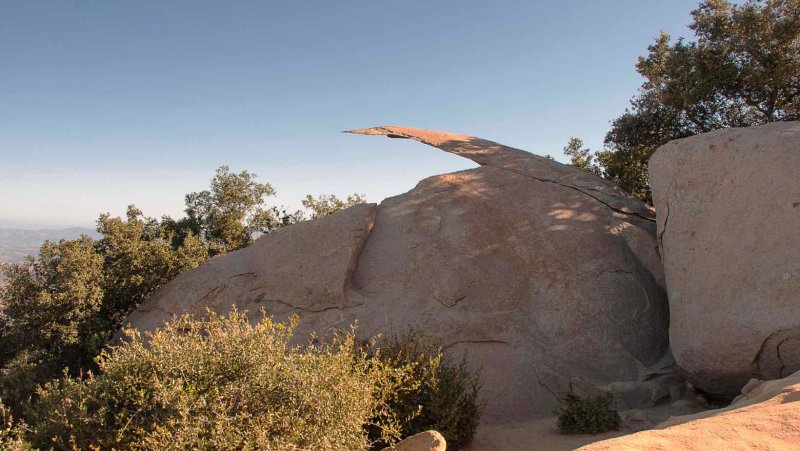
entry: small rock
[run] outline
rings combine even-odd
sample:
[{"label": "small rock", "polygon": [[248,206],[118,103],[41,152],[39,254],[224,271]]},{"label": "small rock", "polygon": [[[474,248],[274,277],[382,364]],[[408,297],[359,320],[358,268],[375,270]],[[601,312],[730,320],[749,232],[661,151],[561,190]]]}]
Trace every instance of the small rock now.
[{"label": "small rock", "polygon": [[[446,442],[443,436],[437,431],[430,430],[425,432],[419,433],[403,440],[396,444],[394,450],[399,451],[446,451]],[[386,451],[392,449],[387,447],[382,451]]]},{"label": "small rock", "polygon": [[763,383],[763,381],[755,378],[752,378],[742,387],[741,392],[742,395],[746,395],[752,391],[754,389]]}]

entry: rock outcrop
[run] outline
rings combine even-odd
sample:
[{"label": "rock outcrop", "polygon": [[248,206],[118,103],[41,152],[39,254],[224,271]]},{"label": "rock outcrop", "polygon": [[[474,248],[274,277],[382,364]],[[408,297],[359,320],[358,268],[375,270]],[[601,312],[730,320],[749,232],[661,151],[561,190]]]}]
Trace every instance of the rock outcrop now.
[{"label": "rock outcrop", "polygon": [[[447,448],[445,439],[439,432],[431,430],[419,433],[405,439],[396,444],[393,449],[396,451],[446,451]],[[384,451],[388,451],[392,448],[385,448]]]},{"label": "rock outcrop", "polygon": [[800,447],[800,405],[800,371],[783,379],[754,384],[749,387],[735,403],[726,408],[706,411],[692,415],[671,418],[652,430],[594,443],[579,449],[584,451],[619,450],[712,450],[794,450]]},{"label": "rock outcrop", "polygon": [[332,310],[343,310],[363,303],[350,286],[360,253],[372,228],[377,208],[376,204],[360,204],[322,221],[306,221],[274,232],[260,238],[251,246],[226,255],[213,258],[195,270],[184,272],[152,296],[129,317],[129,322],[140,330],[152,330],[176,315],[187,313],[202,316],[209,307],[219,313],[226,313],[233,306],[256,314],[263,305],[269,312],[322,314]]},{"label": "rock outcrop", "polygon": [[656,243],[654,213],[642,203],[627,196],[605,180],[539,156],[474,137],[402,127],[381,127],[352,132],[413,139],[479,162],[480,168],[427,178],[406,194],[386,199],[379,205],[359,205],[324,219],[302,223],[265,235],[250,247],[216,258],[166,284],[129,317],[130,324],[146,331],[183,312],[202,314],[206,307],[226,313],[232,304],[255,313],[262,307],[277,320],[295,314],[301,316],[300,333],[345,326],[357,320],[362,333],[402,331],[414,325],[458,358],[466,351],[470,366],[482,369],[483,393],[488,402],[484,421],[522,420],[551,415],[566,390],[620,389],[627,405],[648,404],[667,393],[655,382],[668,371],[668,311]]},{"label": "rock outcrop", "polygon": [[670,339],[676,362],[695,386],[713,394],[732,396],[751,378],[776,379],[800,369],[800,122],[787,122],[742,129],[726,129],[671,142],[657,150],[650,162],[650,176],[655,206],[658,213],[658,236],[664,263],[671,315]]}]

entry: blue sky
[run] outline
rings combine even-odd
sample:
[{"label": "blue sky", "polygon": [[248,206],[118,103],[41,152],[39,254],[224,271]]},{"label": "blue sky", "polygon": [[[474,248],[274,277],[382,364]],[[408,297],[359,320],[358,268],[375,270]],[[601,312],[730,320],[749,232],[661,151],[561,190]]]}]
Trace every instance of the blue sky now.
[{"label": "blue sky", "polygon": [[255,172],[279,191],[274,203],[298,206],[303,194],[364,192],[371,202],[406,191],[427,176],[473,167],[469,161],[412,142],[339,134],[343,130],[390,124],[454,131],[479,136],[538,153],[558,156],[569,137],[580,136],[591,148],[600,148],[610,120],[621,114],[641,83],[633,64],[662,29],[675,36],[685,35],[696,0],[534,1],[370,1],[154,2],[1,2],[0,12],[0,222],[30,227],[91,226],[100,212],[119,214],[132,202],[152,216],[181,215],[184,194],[206,188],[215,168],[223,164]]}]

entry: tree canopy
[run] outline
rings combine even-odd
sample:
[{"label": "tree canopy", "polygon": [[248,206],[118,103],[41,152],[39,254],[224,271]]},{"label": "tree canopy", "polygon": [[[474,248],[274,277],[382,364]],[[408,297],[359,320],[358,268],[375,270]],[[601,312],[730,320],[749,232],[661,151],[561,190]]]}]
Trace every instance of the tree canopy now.
[{"label": "tree canopy", "polygon": [[266,208],[264,198],[275,195],[275,189],[268,183],[260,183],[255,180],[256,175],[244,170],[238,174],[232,173],[227,165],[217,169],[216,174],[211,181],[210,189],[187,194],[185,198],[187,221],[192,231],[206,240],[212,253],[224,253],[249,245],[256,232],[266,233],[280,226],[280,221],[275,209]]},{"label": "tree canopy", "polygon": [[311,212],[311,219],[315,219],[329,216],[335,213],[351,206],[367,202],[363,194],[353,193],[343,200],[332,194],[328,195],[319,195],[316,199],[310,194],[305,197],[302,201],[302,205]]},{"label": "tree canopy", "polygon": [[601,174],[601,170],[595,161],[595,157],[588,148],[585,148],[582,140],[578,138],[572,137],[563,149],[564,154],[570,157],[570,164],[575,167],[584,171],[600,175]]},{"label": "tree canopy", "polygon": [[647,163],[655,149],[669,141],[726,127],[740,127],[800,119],[800,0],[748,0],[739,5],[723,0],[705,0],[693,12],[690,27],[695,33],[695,41],[675,40],[663,32],[649,48],[647,55],[639,58],[636,69],[645,80],[628,110],[614,121],[605,139],[605,150],[596,154],[603,174],[633,195],[646,200],[651,199],[647,176]]}]

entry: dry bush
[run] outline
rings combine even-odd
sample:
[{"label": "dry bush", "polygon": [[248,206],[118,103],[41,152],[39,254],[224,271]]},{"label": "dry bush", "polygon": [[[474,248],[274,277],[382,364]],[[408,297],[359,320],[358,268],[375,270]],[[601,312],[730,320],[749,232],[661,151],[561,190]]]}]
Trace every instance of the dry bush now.
[{"label": "dry bush", "polygon": [[0,401],[0,449],[7,451],[24,451],[32,449],[20,436],[22,433],[22,429],[18,426],[14,424],[14,420],[10,413],[8,408],[3,403],[1,398]]},{"label": "dry bush", "polygon": [[234,310],[227,318],[212,314],[206,320],[185,316],[144,337],[132,330],[128,331],[128,341],[103,353],[98,359],[99,374],[75,378],[68,377],[46,384],[39,392],[39,401],[31,414],[30,441],[37,447],[63,449],[81,448],[168,449],[364,449],[372,446],[365,426],[374,428],[383,442],[392,443],[398,439],[400,422],[387,404],[399,387],[413,387],[410,369],[401,365],[387,365],[374,355],[368,355],[355,344],[353,330],[336,334],[326,345],[289,346],[296,320],[288,324],[275,323],[266,317],[256,325],[249,324],[245,316]]},{"label": "dry bush", "polygon": [[[377,340],[375,345],[380,351],[380,359],[389,365],[399,369],[411,369],[413,386],[402,387],[394,392],[388,402],[390,408],[400,422],[400,433],[403,438],[429,430],[435,430],[441,433],[446,440],[448,449],[458,450],[467,447],[472,440],[485,404],[479,398],[479,375],[468,370],[465,357],[456,363],[443,355],[441,347],[428,340],[416,329],[412,329],[403,334],[381,337]],[[372,436],[377,439],[381,431],[373,428]]]}]

